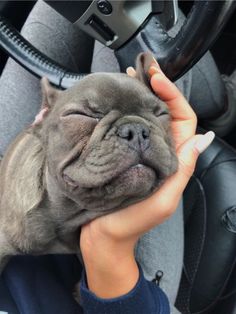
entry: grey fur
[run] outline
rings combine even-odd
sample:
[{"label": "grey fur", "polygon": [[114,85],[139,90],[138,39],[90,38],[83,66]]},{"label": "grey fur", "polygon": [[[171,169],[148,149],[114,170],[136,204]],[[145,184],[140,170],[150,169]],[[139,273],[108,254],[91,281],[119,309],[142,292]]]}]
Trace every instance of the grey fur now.
[{"label": "grey fur", "polygon": [[[70,253],[78,251],[79,228],[83,224],[95,218],[121,208],[145,198],[158,188],[165,179],[177,170],[177,160],[169,129],[169,115],[166,105],[153,94],[145,84],[147,74],[144,70],[152,62],[149,53],[139,56],[137,63],[137,78],[132,78],[124,74],[111,74],[103,73],[91,74],[70,89],[62,92],[53,88],[46,79],[42,80],[44,119],[35,123],[19,135],[10,146],[1,163],[0,172],[0,270],[5,265],[8,256],[20,254]],[[150,135],[131,140],[123,133],[134,127],[134,133],[146,129]]]}]

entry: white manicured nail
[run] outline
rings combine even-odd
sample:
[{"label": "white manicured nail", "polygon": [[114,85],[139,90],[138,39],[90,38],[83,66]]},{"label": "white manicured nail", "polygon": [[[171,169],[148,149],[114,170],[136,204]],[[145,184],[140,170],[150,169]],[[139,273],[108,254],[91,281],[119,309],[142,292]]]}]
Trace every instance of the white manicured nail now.
[{"label": "white manicured nail", "polygon": [[202,136],[200,137],[199,138],[195,144],[195,148],[197,149],[199,153],[201,153],[207,149],[208,147],[212,142],[215,136],[215,133],[212,131],[210,131],[208,132]]},{"label": "white manicured nail", "polygon": [[126,72],[129,76],[134,77],[136,76],[136,72],[134,68],[132,67],[128,67],[126,70]]}]

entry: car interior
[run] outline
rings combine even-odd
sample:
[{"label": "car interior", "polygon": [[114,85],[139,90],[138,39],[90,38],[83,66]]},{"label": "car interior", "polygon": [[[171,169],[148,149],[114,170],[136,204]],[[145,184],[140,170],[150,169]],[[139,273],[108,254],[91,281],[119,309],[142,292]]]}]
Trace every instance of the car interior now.
[{"label": "car interior", "polygon": [[[84,69],[79,73],[75,73],[70,69],[65,69],[33,47],[20,35],[20,31],[28,15],[36,1],[17,1],[1,0],[0,5],[0,76],[9,57],[13,58],[24,67],[38,77],[47,76],[53,84],[61,88],[67,88],[83,77],[88,71],[91,62],[94,39],[98,40],[114,50],[122,72],[133,63],[138,53],[146,49],[150,49],[169,78],[174,81],[183,76],[209,49],[222,75],[229,75],[236,69],[236,1],[121,1],[109,2],[105,0],[91,1],[46,1],[50,6],[87,33],[88,39],[91,43],[91,54],[86,57]],[[215,131],[217,138],[205,153],[199,158],[196,170],[184,193],[185,249],[183,270],[176,306],[182,314],[202,313],[207,314],[236,314],[236,155],[236,124],[235,117],[228,107],[227,100],[220,109],[210,105],[198,117],[199,132],[210,129]],[[187,16],[186,21],[175,38],[170,38],[167,32],[174,24],[178,16],[178,7]],[[119,16],[120,5],[127,14]],[[127,27],[122,28],[120,23],[127,23]]]}]

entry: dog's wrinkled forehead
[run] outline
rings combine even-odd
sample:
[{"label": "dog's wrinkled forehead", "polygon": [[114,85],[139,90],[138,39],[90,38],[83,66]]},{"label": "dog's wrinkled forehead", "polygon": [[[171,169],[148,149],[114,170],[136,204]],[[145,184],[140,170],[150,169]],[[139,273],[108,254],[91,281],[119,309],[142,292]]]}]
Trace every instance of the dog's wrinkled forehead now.
[{"label": "dog's wrinkled forehead", "polygon": [[166,106],[153,92],[150,85],[148,70],[153,63],[153,56],[149,52],[140,54],[137,58],[135,77],[131,77],[126,74],[116,73],[95,73],[89,75],[69,89],[65,91],[59,91],[52,87],[46,78],[42,78],[42,87],[43,99],[42,108],[48,108],[52,111],[61,114],[63,110],[78,109],[78,112],[82,107],[85,111],[87,106],[90,111],[98,112],[100,115],[104,115],[113,110],[119,110],[123,115],[132,114],[138,114],[143,113],[146,111],[167,110]]},{"label": "dog's wrinkled forehead", "polygon": [[150,109],[151,110],[158,105],[161,106],[161,103],[157,97],[153,95],[150,89],[138,80],[136,78],[132,78],[125,74],[98,73],[89,75],[76,85],[61,94],[59,107],[60,105],[71,103],[87,105],[94,110],[105,114],[112,110],[118,110],[125,114],[134,114],[146,109],[146,110]]}]

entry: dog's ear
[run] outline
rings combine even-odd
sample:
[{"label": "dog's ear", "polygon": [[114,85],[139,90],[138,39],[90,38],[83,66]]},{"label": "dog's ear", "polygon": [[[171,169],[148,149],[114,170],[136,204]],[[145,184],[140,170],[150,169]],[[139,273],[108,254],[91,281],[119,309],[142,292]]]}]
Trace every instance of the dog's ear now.
[{"label": "dog's ear", "polygon": [[52,108],[58,97],[61,92],[53,87],[49,82],[49,80],[45,77],[43,77],[41,81],[42,97],[42,101],[41,108],[39,112],[36,116],[34,121],[32,124],[32,126],[40,125],[48,114],[51,108]]},{"label": "dog's ear", "polygon": [[52,86],[49,81],[46,77],[43,77],[41,81],[42,95],[42,109],[46,108],[51,109],[58,97],[61,92]]},{"label": "dog's ear", "polygon": [[136,63],[136,73],[135,77],[151,89],[150,82],[150,77],[148,73],[148,71],[150,67],[154,62],[153,55],[150,53],[152,52],[143,52],[145,53],[141,53],[137,56]]}]

